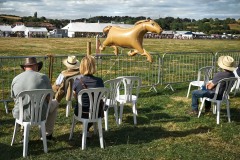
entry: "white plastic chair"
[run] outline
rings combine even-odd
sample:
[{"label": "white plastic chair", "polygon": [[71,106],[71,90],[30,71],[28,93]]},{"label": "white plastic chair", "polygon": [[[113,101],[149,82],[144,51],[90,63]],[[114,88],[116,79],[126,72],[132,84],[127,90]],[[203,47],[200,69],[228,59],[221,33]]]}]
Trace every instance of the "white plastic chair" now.
[{"label": "white plastic chair", "polygon": [[134,125],[138,124],[137,123],[137,118],[136,120],[137,113],[137,109],[136,105],[138,98],[139,91],[141,86],[141,78],[137,76],[122,76],[124,77],[119,77],[117,78],[121,78],[123,83],[124,89],[124,93],[122,96],[120,93],[120,87],[118,90],[117,100],[120,104],[119,122],[120,125],[122,122],[123,110],[125,102],[126,103],[131,103],[132,105],[133,117],[134,121]]},{"label": "white plastic chair", "polygon": [[212,66],[205,66],[207,67],[203,67],[198,70],[198,76],[196,81],[191,81],[189,84],[187,95],[187,99],[188,98],[191,88],[191,86],[195,86],[199,88],[200,89],[205,83],[209,81],[209,79],[212,73],[213,68],[215,67]]},{"label": "white plastic chair", "polygon": [[[203,97],[203,98],[198,115],[198,119],[199,118],[203,108],[205,101],[205,100],[210,101],[214,103],[213,112],[215,115],[217,110],[217,124],[219,124],[220,118],[220,107],[222,102],[226,102],[226,106],[228,119],[228,122],[230,122],[230,117],[229,100],[229,93],[233,85],[237,79],[238,78],[232,77],[230,78],[225,78],[219,81],[216,87],[215,93],[213,98],[211,98]],[[219,89],[221,89],[221,88],[225,86],[225,88],[222,96],[223,97],[219,97],[218,92],[219,94]],[[217,100],[220,99],[221,98],[221,100]]]},{"label": "white plastic chair", "polygon": [[79,77],[81,75],[77,75],[75,76],[70,77],[66,80],[65,85],[65,92],[66,94],[70,94],[70,98],[68,99],[66,98],[67,105],[66,106],[66,117],[68,117],[70,113],[70,111],[72,107],[73,92],[72,87],[75,80],[75,79]]},{"label": "white plastic chair", "polygon": [[237,78],[237,82],[236,80],[231,90],[232,93],[234,90],[234,97],[236,95],[237,91],[239,91],[240,82],[240,78],[237,73],[235,69],[233,72],[236,78]]},{"label": "white plastic chair", "polygon": [[[43,140],[44,152],[47,153],[47,148],[46,133],[45,124],[49,110],[51,102],[53,97],[53,93],[52,89],[36,89],[32,90],[29,90],[23,91],[19,93],[15,100],[19,102],[19,119],[15,119],[15,124],[13,136],[12,140],[11,145],[12,146],[15,140],[15,137],[18,130],[19,124],[24,127],[24,132],[23,151],[23,157],[27,156],[28,147],[29,135],[29,131],[31,126],[39,126],[41,133],[41,135]],[[29,120],[28,121],[24,120],[24,115],[23,102],[24,100],[28,99],[31,106],[29,110],[31,115]],[[42,116],[42,110],[44,102],[45,103],[47,103],[46,116]]]},{"label": "white plastic chair", "polygon": [[[81,90],[78,94],[78,116],[77,116],[74,114],[73,116],[71,129],[69,139],[70,141],[72,138],[76,122],[76,120],[82,122],[82,149],[83,151],[86,147],[86,143],[87,131],[88,123],[94,123],[94,131],[96,134],[96,129],[95,125],[97,122],[98,126],[98,130],[100,142],[100,147],[103,148],[104,148],[103,140],[102,125],[102,118],[98,116],[99,111],[99,107],[100,101],[103,97],[107,97],[109,92],[110,91],[106,88],[103,87],[99,88],[93,88],[85,89]],[[83,113],[82,110],[82,98],[83,94],[87,94],[89,98],[89,104],[90,102],[89,108],[89,112],[88,114],[89,118],[82,118]]]},{"label": "white plastic chair", "polygon": [[108,112],[109,108],[113,107],[114,109],[114,114],[117,126],[118,124],[118,114],[117,101],[116,99],[117,95],[117,91],[119,88],[120,82],[121,84],[122,79],[110,79],[112,80],[108,80],[104,82],[104,86],[108,88],[109,88],[109,95],[105,101],[105,105],[108,106],[107,110],[104,111],[105,126],[105,130],[108,131]]}]

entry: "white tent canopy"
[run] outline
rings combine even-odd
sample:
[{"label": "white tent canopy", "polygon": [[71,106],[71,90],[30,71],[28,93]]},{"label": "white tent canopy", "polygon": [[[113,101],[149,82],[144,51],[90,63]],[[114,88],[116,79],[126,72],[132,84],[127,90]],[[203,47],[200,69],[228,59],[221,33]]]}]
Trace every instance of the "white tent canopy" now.
[{"label": "white tent canopy", "polygon": [[104,28],[107,26],[119,26],[124,28],[128,28],[133,27],[133,25],[125,24],[106,23],[94,23],[78,22],[71,22],[66,26],[61,29],[67,29],[68,31],[68,36],[70,37],[74,37],[76,31],[77,32],[81,32],[98,33],[102,33]]},{"label": "white tent canopy", "polygon": [[0,31],[5,32],[11,32],[12,30],[11,26],[9,25],[0,25]]},{"label": "white tent canopy", "polygon": [[13,28],[12,29],[13,32],[19,32],[17,31],[21,32],[24,32],[26,29],[27,28],[23,25],[18,25]]}]

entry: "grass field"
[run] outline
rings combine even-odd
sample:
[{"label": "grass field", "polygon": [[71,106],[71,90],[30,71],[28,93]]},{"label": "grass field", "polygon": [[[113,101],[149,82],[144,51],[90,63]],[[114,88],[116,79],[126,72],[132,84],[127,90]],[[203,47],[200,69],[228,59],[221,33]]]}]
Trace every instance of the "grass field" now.
[{"label": "grass field", "polygon": [[[110,110],[109,123],[109,132],[103,132],[104,136],[105,149],[100,149],[99,141],[97,135],[87,141],[87,150],[81,151],[81,139],[80,134],[82,125],[78,123],[74,133],[73,140],[69,141],[69,137],[72,115],[65,117],[65,108],[66,102],[62,101],[60,106],[54,133],[57,141],[48,143],[48,153],[44,155],[42,142],[39,138],[39,133],[36,127],[31,129],[28,153],[28,159],[105,159],[132,159],[137,160],[141,159],[145,160],[154,159],[177,159],[190,160],[195,159],[200,160],[211,159],[225,159],[236,160],[240,158],[240,92],[235,96],[231,95],[230,99],[231,117],[231,123],[227,123],[227,117],[225,105],[222,105],[220,120],[220,124],[216,125],[216,115],[203,115],[199,118],[190,116],[185,113],[190,107],[191,99],[186,97],[188,83],[183,83],[179,84],[173,84],[174,92],[169,89],[164,89],[164,86],[157,86],[158,93],[150,91],[146,88],[141,89],[138,104],[137,102],[138,112],[138,126],[133,126],[133,119],[130,106],[126,105],[124,109],[123,123],[118,128],[114,122],[113,110]],[[0,56],[32,55],[59,54],[85,54],[87,49],[87,42],[92,41],[92,52],[94,53],[94,45],[95,39],[34,39],[0,38]],[[156,52],[162,54],[166,52],[210,51],[214,52],[230,50],[240,50],[240,40],[172,40],[162,39],[156,40],[148,39],[144,39],[144,46],[148,52]],[[17,141],[14,146],[10,146],[14,125],[14,120],[11,113],[6,115],[3,104],[1,104],[0,111],[0,159],[22,159],[22,144],[18,143],[21,138],[21,132],[17,136]],[[108,47],[104,53],[111,53],[113,49]],[[11,102],[9,106],[10,112],[13,106]]]},{"label": "grass field", "polygon": [[[87,42],[91,42],[92,49],[92,53],[95,53],[95,38],[65,38],[61,39],[55,38],[44,39],[34,38],[0,38],[0,55],[5,56],[32,55],[36,55],[59,54],[83,54],[87,52]],[[186,52],[201,51],[214,52],[229,50],[239,50],[240,40],[186,40],[164,39],[144,39],[143,43],[143,47],[149,52],[163,53],[168,52]],[[113,48],[108,47],[101,53],[113,53]],[[123,53],[127,53],[130,49],[123,49]],[[104,39],[101,39],[102,43]]]}]

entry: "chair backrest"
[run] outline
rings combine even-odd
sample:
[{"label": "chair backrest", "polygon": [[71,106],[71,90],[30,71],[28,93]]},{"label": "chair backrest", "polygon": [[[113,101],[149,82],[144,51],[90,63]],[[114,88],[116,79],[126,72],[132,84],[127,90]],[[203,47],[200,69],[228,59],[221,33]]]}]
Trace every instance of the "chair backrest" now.
[{"label": "chair backrest", "polygon": [[[125,100],[128,102],[132,102],[132,95],[136,95],[134,96],[138,97],[139,91],[142,84],[141,79],[140,77],[136,76],[121,76],[123,77],[119,77],[117,78],[121,78],[123,83],[124,88],[124,92]],[[120,92],[118,88],[118,95],[120,94],[119,91]]]},{"label": "chair backrest", "polygon": [[109,94],[107,98],[108,100],[109,98],[109,107],[116,105],[117,101],[116,102],[117,92],[118,91],[121,81],[123,80],[119,78],[120,79],[114,79],[108,80],[104,82],[104,86],[109,89]]},{"label": "chair backrest", "polygon": [[[81,118],[82,116],[83,111],[82,110],[83,103],[82,98],[84,94],[88,94],[87,95],[89,98],[89,111],[88,115],[89,119],[93,121],[98,119],[99,110],[100,100],[108,96],[109,91],[108,89],[104,87],[99,87],[101,88],[92,88],[84,89],[79,92],[77,98],[78,96],[78,117]],[[102,109],[105,107],[104,105]]]},{"label": "chair backrest", "polygon": [[197,81],[201,81],[201,80],[205,82],[203,83],[207,83],[209,80],[212,74],[212,70],[215,68],[212,66],[206,66],[204,67],[203,67],[198,70],[198,74]]},{"label": "chair backrest", "polygon": [[[212,98],[215,100],[217,100],[217,98],[220,98],[218,94],[220,93],[220,91],[219,93],[220,89],[223,89],[222,100],[228,99],[229,95],[229,93],[232,87],[237,79],[236,77],[232,77],[230,78],[225,78],[219,81],[217,84],[214,97]],[[226,87],[224,88],[221,87],[224,86]]]},{"label": "chair backrest", "polygon": [[66,99],[67,101],[72,99],[73,93],[73,89],[72,91],[73,85],[73,84],[76,78],[80,77],[80,75],[77,75],[70,77],[65,80],[65,83],[64,88],[65,86],[64,90],[66,95],[70,95],[65,97],[67,98]]},{"label": "chair backrest", "polygon": [[[30,109],[30,118],[29,122],[31,122],[31,124],[38,124],[42,121],[46,120],[48,115],[48,113],[53,96],[54,92],[53,93],[52,89],[36,89],[32,90],[27,90],[20,92],[16,98],[16,99],[19,103],[19,120],[22,122],[27,120],[24,120],[24,108],[23,104],[24,100],[25,102],[27,101],[30,106],[29,111]],[[44,112],[46,113],[43,113]]]},{"label": "chair backrest", "polygon": [[236,68],[233,72],[235,76],[235,77],[240,78],[238,74]]}]

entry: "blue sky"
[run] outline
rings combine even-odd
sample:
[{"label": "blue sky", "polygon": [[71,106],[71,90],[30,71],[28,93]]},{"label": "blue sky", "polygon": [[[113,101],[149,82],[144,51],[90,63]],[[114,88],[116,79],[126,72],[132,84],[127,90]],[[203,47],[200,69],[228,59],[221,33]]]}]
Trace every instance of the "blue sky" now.
[{"label": "blue sky", "polygon": [[21,16],[33,16],[35,11],[38,13],[38,17],[43,17],[57,19],[71,19],[86,18],[98,16],[130,16],[134,17],[141,16],[149,17],[153,19],[169,17],[180,18],[200,19],[207,18],[217,18],[221,19],[230,18],[240,19],[240,0],[0,0],[0,14],[9,14]]}]

